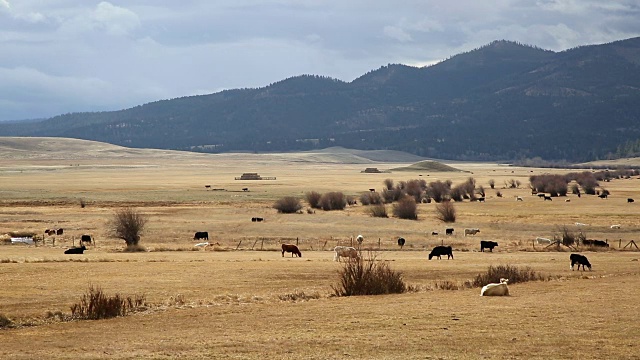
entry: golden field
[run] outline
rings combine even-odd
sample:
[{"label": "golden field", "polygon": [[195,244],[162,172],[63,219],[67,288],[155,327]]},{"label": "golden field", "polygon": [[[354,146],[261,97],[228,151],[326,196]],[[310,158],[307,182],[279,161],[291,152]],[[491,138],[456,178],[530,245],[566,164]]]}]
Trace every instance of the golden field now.
[{"label": "golden field", "polygon": [[[386,152],[368,154],[343,150],[284,154],[233,154],[213,155],[121,148],[104,144],[65,139],[4,139],[0,139],[0,235],[13,231],[43,233],[46,228],[64,228],[63,236],[47,237],[44,246],[0,245],[0,313],[22,326],[0,330],[0,358],[139,359],[208,358],[273,359],[501,359],[536,358],[639,359],[640,349],[634,338],[639,332],[635,304],[640,292],[638,252],[620,249],[638,234],[639,205],[626,203],[628,197],[640,199],[639,178],[613,180],[603,185],[612,193],[606,201],[593,196],[555,198],[550,203],[530,194],[527,177],[536,173],[565,173],[569,170],[521,168],[489,163],[446,163],[462,172],[407,171],[375,174],[361,173],[367,166],[385,170],[413,164],[418,160],[405,154]],[[486,203],[456,203],[457,218],[454,237],[431,236],[433,230],[443,233],[446,225],[435,219],[434,204],[419,204],[418,221],[369,217],[365,206],[352,206],[342,211],[279,215],[272,207],[275,200],[290,195],[302,198],[307,191],[340,191],[356,197],[372,188],[381,190],[385,179],[404,181],[412,179],[465,181],[470,176],[487,191]],[[348,245],[359,233],[365,237],[364,248],[372,250],[419,291],[398,295],[342,298],[330,296],[340,264],[332,261],[334,245]],[[59,311],[65,313],[91,285],[100,286],[106,293],[144,294],[150,306],[146,311],[117,319],[92,321],[58,321],[45,315]],[[478,289],[440,290],[436,284],[445,280],[460,284],[498,263],[529,267],[553,280],[511,285],[509,297],[482,298]],[[591,272],[569,270],[569,252],[548,250],[532,242],[537,236],[552,238],[564,225],[577,232],[576,222],[589,224],[581,228],[589,238],[608,240],[612,247],[606,251],[583,251],[594,266]],[[110,238],[106,224],[117,208],[133,206],[149,218],[141,243],[148,252],[123,253],[123,241]],[[83,255],[64,255],[63,250],[77,244],[81,234],[91,234],[96,241]],[[455,260],[426,260],[429,250],[439,244],[453,245]],[[303,258],[282,257],[278,249],[282,242],[298,242]],[[208,230],[212,247],[194,249],[193,233]],[[233,180],[247,171],[277,179],[251,182]],[[479,253],[479,240],[494,240],[500,244],[492,253]],[[520,189],[503,189],[505,180],[519,179]],[[479,235],[463,237],[465,227],[481,228]],[[408,241],[401,251],[395,243],[400,235]],[[489,190],[488,180],[496,180],[496,190]],[[251,217],[264,217],[265,222],[253,223]]]}]

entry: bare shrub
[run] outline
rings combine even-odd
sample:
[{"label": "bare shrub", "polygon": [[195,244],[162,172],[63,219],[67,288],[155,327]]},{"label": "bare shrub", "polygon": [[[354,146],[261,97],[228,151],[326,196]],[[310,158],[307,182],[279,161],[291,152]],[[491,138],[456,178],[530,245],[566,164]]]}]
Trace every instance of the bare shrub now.
[{"label": "bare shrub", "polygon": [[322,195],[320,199],[319,204],[322,209],[326,211],[337,210],[342,210],[346,207],[347,201],[345,195],[341,192],[330,192]]},{"label": "bare shrub", "polygon": [[495,181],[494,179],[490,179],[488,182],[489,185],[491,189],[494,189],[495,187]]},{"label": "bare shrub", "polygon": [[565,226],[563,226],[560,231],[560,235],[554,237],[561,239],[562,244],[569,247],[582,243],[582,241],[586,239],[586,235],[582,232],[575,233]]},{"label": "bare shrub", "polygon": [[572,184],[570,188],[572,194],[576,195],[580,195],[580,188],[578,184],[576,183],[577,184]]},{"label": "bare shrub", "polygon": [[278,298],[282,301],[289,301],[293,302],[298,301],[306,301],[314,299],[318,299],[321,297],[319,292],[315,292],[310,294],[306,294],[304,291],[300,290],[296,290],[292,293],[290,293],[278,295]]},{"label": "bare shrub", "polygon": [[429,185],[426,190],[429,197],[433,199],[437,203],[439,203],[446,199],[449,194],[451,187],[451,182],[443,182],[438,180],[434,182],[429,183]]},{"label": "bare shrub", "polygon": [[389,190],[385,188],[382,192],[382,199],[383,197],[385,203],[391,203],[399,200],[404,194],[403,190],[398,187]]},{"label": "bare shrub", "polygon": [[388,215],[385,204],[378,204],[376,205],[372,205],[368,210],[370,215],[373,217],[388,218]]},{"label": "bare shrub", "polygon": [[0,329],[5,328],[11,327],[13,323],[12,322],[12,321],[3,314],[0,314]]},{"label": "bare shrub", "polygon": [[307,192],[305,195],[306,200],[311,208],[314,208],[319,209],[320,207],[319,203],[321,198],[322,194],[319,193],[314,191],[310,191],[312,192]]},{"label": "bare shrub", "polygon": [[516,266],[508,265],[499,265],[495,266],[491,265],[486,272],[476,275],[472,283],[473,287],[482,287],[490,283],[499,283],[501,278],[505,278],[509,280],[509,284],[521,283],[531,281],[548,280],[548,277],[545,277],[528,267],[521,269]]},{"label": "bare shrub", "polygon": [[385,203],[381,195],[377,192],[365,192],[367,193],[363,193],[360,197],[360,201],[362,205],[375,205],[381,204]]},{"label": "bare shrub", "polygon": [[273,207],[275,209],[280,213],[296,213],[302,209],[302,205],[299,199],[294,197],[289,196],[281,199],[277,200]]},{"label": "bare shrub", "polygon": [[450,190],[450,198],[455,201],[458,202],[462,201],[465,196],[466,196],[466,192],[463,186],[459,185],[457,185],[457,186]]},{"label": "bare shrub", "polygon": [[394,183],[393,179],[388,178],[383,181],[383,185],[384,184],[386,189],[388,190],[392,190],[394,187]]},{"label": "bare shrub", "polygon": [[457,284],[451,281],[447,280],[441,280],[435,282],[435,288],[442,290],[459,290],[460,288]]},{"label": "bare shrub", "polygon": [[453,202],[447,201],[436,205],[435,209],[436,213],[436,217],[437,219],[446,223],[454,223],[456,220],[456,212]]},{"label": "bare shrub", "polygon": [[417,205],[414,198],[406,196],[401,199],[395,204],[393,205],[393,209],[392,211],[394,216],[403,219],[417,220]]},{"label": "bare shrub", "polygon": [[111,296],[107,296],[100,287],[96,287],[90,285],[87,293],[83,294],[78,303],[72,305],[71,308],[72,317],[76,319],[91,320],[105,319],[120,316],[124,316],[146,306],[144,295],[135,295],[133,298],[129,297],[124,297],[118,294]]},{"label": "bare shrub", "polygon": [[83,198],[79,198],[79,200],[78,198],[79,204],[81,208],[85,208],[86,206],[86,202]]},{"label": "bare shrub", "polygon": [[126,242],[127,247],[139,247],[140,235],[141,235],[147,222],[147,217],[134,208],[127,207],[116,210],[108,225],[112,236],[122,239]]},{"label": "bare shrub", "polygon": [[426,181],[422,180],[409,180],[406,184],[406,194],[413,197],[417,203],[420,203],[427,187]]},{"label": "bare shrub", "polygon": [[338,271],[340,283],[337,286],[331,285],[335,296],[381,295],[385,294],[402,293],[407,292],[407,286],[403,279],[402,273],[391,269],[387,262],[377,261],[374,254],[369,253],[368,257],[365,259],[361,256],[355,259],[350,259],[344,263],[342,268]]},{"label": "bare shrub", "polygon": [[499,191],[497,191],[496,194],[497,197],[502,198],[503,196],[503,194]]},{"label": "bare shrub", "polygon": [[486,196],[484,187],[481,184],[476,190],[477,194],[478,194],[482,197],[485,197]]}]

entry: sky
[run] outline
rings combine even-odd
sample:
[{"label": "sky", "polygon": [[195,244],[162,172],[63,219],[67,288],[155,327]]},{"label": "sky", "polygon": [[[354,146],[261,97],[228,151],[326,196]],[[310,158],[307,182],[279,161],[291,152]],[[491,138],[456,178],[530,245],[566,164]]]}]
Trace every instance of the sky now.
[{"label": "sky", "polygon": [[73,112],[119,110],[154,101],[193,95],[214,93],[225,89],[262,87],[293,76],[308,74],[327,76],[349,82],[368,72],[389,64],[426,66],[497,40],[510,40],[555,51],[640,36],[640,0],[384,0],[122,0],[101,1],[85,0],[0,0],[0,121],[42,118]]}]

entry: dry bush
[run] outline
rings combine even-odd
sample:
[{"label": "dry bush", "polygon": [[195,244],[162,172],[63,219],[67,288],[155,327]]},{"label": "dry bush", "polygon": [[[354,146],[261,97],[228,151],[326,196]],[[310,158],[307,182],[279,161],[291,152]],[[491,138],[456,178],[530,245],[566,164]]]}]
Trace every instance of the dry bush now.
[{"label": "dry bush", "polygon": [[393,189],[383,189],[382,194],[382,199],[383,197],[385,203],[392,203],[399,200],[404,194],[403,190],[401,188],[397,187]]},{"label": "dry bush", "polygon": [[417,205],[414,198],[409,196],[406,196],[401,199],[395,204],[393,205],[393,209],[392,211],[394,216],[403,219],[417,220]]},{"label": "dry bush", "polygon": [[81,208],[85,208],[86,206],[86,202],[83,198],[79,198],[79,204]]},{"label": "dry bush", "polygon": [[458,202],[462,201],[465,196],[466,196],[466,192],[463,185],[457,185],[457,186],[453,188],[450,192],[450,196],[452,200]]},{"label": "dry bush", "polygon": [[368,258],[364,260],[362,256],[356,259],[350,259],[344,263],[343,267],[338,271],[340,283],[336,286],[331,286],[335,296],[379,295],[387,294],[402,293],[407,292],[407,286],[403,280],[402,273],[391,269],[387,262],[376,261],[375,255],[369,254]]},{"label": "dry bush", "polygon": [[135,209],[129,207],[117,209],[108,224],[112,236],[122,239],[126,242],[127,247],[137,247],[140,240],[140,236],[147,222],[147,218]]},{"label": "dry bush", "polygon": [[296,213],[302,209],[302,205],[299,199],[294,197],[288,196],[290,197],[285,197],[276,201],[272,208],[276,209],[280,213]]},{"label": "dry bush", "polygon": [[393,179],[388,178],[383,181],[384,184],[386,189],[388,190],[392,190],[394,187],[394,183]]},{"label": "dry bush", "polygon": [[560,235],[554,236],[554,239],[557,238],[561,239],[562,244],[569,247],[582,243],[586,239],[586,235],[580,231],[577,234],[565,226],[560,229]]},{"label": "dry bush", "polygon": [[384,202],[383,198],[382,197],[379,193],[370,191],[370,192],[363,193],[360,197],[360,201],[362,205],[374,205],[383,204]]},{"label": "dry bush", "polygon": [[368,210],[370,215],[373,217],[388,218],[388,215],[385,204],[379,204],[377,205],[372,205]]},{"label": "dry bush", "polygon": [[438,180],[434,182],[429,183],[429,185],[426,190],[429,197],[433,199],[437,204],[447,199],[451,190],[451,181],[443,182]]},{"label": "dry bush", "polygon": [[341,192],[330,192],[322,195],[319,201],[320,208],[326,211],[337,210],[342,210],[346,207],[347,201],[345,195]]},{"label": "dry bush", "polygon": [[499,191],[497,191],[496,194],[497,197],[502,198],[503,196],[503,194]]},{"label": "dry bush", "polygon": [[508,265],[499,265],[495,266],[491,265],[486,272],[476,275],[472,283],[473,287],[482,287],[490,283],[499,283],[501,278],[505,278],[509,280],[509,284],[521,283],[530,281],[549,280],[545,277],[528,267],[520,269],[516,266]]},{"label": "dry bush", "polygon": [[481,185],[476,189],[476,193],[483,197],[487,196],[486,195],[484,187]]},{"label": "dry bush", "polygon": [[127,315],[129,313],[134,312],[146,305],[144,295],[135,295],[134,298],[128,297],[124,297],[118,294],[111,296],[107,296],[100,287],[96,287],[90,285],[87,293],[83,294],[78,303],[72,305],[71,310],[73,319],[92,320],[104,319]]},{"label": "dry bush", "polygon": [[322,195],[320,193],[313,191],[305,193],[305,197],[308,203],[311,208],[320,208],[319,202]]},{"label": "dry bush", "polygon": [[447,201],[436,205],[435,209],[436,213],[436,217],[437,219],[446,223],[454,223],[456,220],[456,211],[453,202]]},{"label": "dry bush", "polygon": [[0,314],[0,329],[5,328],[11,327],[13,323],[12,322],[12,321],[3,314]]},{"label": "dry bush", "polygon": [[405,187],[406,194],[413,197],[417,203],[420,203],[427,188],[426,180],[419,179],[421,180],[409,180],[406,184],[406,189]]},{"label": "dry bush", "polygon": [[494,189],[495,187],[495,181],[494,179],[490,179],[488,182],[489,185],[491,189]]}]

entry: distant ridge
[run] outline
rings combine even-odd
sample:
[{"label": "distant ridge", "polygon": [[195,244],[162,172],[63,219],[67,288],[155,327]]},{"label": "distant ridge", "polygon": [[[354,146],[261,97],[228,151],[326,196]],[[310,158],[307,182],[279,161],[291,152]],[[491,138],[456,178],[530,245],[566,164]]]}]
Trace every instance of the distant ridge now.
[{"label": "distant ridge", "polygon": [[422,158],[485,161],[507,161],[523,159],[565,160],[569,162],[584,162],[611,157],[624,143],[635,143],[640,137],[640,37],[598,45],[583,46],[560,52],[555,52],[504,40],[498,40],[430,66],[420,68],[396,64],[390,64],[371,71],[350,82],[313,75],[302,75],[276,82],[262,88],[226,90],[217,93],[158,101],[119,111],[63,114],[40,122],[0,123],[0,136],[48,136],[87,139],[138,148],[155,148],[220,153],[266,153],[317,150],[335,146],[363,150],[395,150],[414,154]]}]

